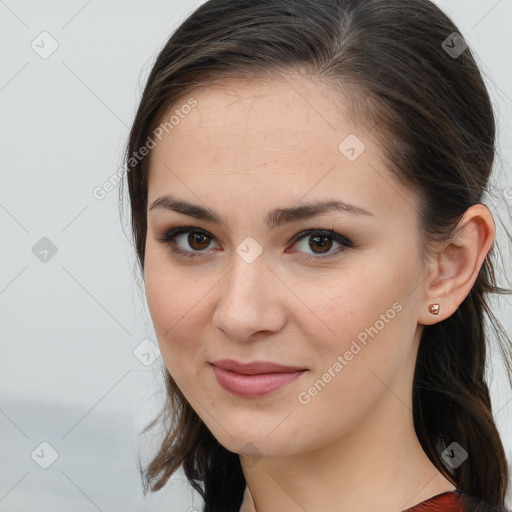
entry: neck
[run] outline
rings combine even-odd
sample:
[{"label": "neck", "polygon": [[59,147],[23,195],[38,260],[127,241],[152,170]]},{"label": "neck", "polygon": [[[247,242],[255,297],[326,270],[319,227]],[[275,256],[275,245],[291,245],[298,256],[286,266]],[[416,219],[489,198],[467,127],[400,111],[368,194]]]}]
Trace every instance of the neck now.
[{"label": "neck", "polygon": [[[392,389],[407,389],[399,381],[385,391],[381,399],[371,410],[363,420],[333,442],[310,452],[284,457],[261,458],[252,466],[244,456],[240,456],[241,463],[247,486],[243,504],[239,512],[272,512],[276,510],[286,510],[290,512],[318,512],[327,510],[357,512],[376,510],[383,512],[402,511],[442,492],[454,490],[455,486],[440,473],[424,452],[415,434],[412,415],[412,396],[399,397]],[[403,374],[396,379],[412,379],[412,375]]]}]

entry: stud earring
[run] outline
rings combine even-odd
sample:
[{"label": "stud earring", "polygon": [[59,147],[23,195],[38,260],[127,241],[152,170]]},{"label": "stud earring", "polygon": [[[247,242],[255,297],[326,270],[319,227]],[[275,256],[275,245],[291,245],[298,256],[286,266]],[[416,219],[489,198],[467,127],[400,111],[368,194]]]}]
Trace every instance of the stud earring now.
[{"label": "stud earring", "polygon": [[432,303],[434,304],[430,304],[428,308],[429,312],[434,315],[438,315],[440,310],[440,304],[436,303]]}]

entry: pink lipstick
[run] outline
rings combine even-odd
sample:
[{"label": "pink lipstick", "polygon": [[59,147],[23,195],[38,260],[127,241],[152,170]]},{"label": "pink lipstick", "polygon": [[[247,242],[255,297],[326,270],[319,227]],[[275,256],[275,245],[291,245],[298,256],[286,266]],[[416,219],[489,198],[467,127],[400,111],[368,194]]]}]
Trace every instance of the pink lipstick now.
[{"label": "pink lipstick", "polygon": [[241,363],[237,361],[228,359],[225,359],[211,362],[214,373],[219,384],[225,389],[235,395],[245,397],[258,397],[266,395],[294,381],[306,372],[307,368],[286,366],[270,362],[257,361],[249,363]]}]

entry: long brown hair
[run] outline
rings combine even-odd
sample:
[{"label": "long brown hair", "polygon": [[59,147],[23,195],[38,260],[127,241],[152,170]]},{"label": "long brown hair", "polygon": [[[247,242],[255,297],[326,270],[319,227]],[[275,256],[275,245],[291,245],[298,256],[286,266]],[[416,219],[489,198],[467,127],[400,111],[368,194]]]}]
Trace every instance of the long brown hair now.
[{"label": "long brown hair", "polygon": [[[437,7],[427,0],[209,0],[196,9],[175,31],[159,53],[149,75],[129,136],[125,154],[133,236],[138,263],[143,276],[147,222],[147,179],[150,160],[139,150],[153,140],[164,115],[195,88],[226,78],[272,78],[296,75],[325,84],[349,105],[353,118],[376,131],[390,171],[403,183],[417,190],[422,200],[419,218],[426,256],[430,242],[448,240],[467,208],[482,201],[484,193],[491,194],[489,179],[495,157],[495,121],[491,100],[470,48],[466,48],[457,26]],[[424,328],[417,357],[413,386],[413,415],[415,431],[425,452],[437,469],[461,491],[491,504],[503,504],[507,493],[509,474],[505,452],[492,414],[489,391],[485,376],[486,352],[490,338],[485,325],[486,319],[496,335],[509,379],[511,375],[512,345],[486,299],[490,293],[512,293],[496,285],[494,260],[500,255],[496,243],[481,268],[472,290],[451,317]],[[165,406],[159,415],[145,428],[144,433],[162,422],[166,427],[159,450],[146,468],[140,467],[145,492],[159,490],[181,465],[192,486],[204,497],[206,512],[238,512],[246,485],[238,455],[226,449],[215,439],[183,395],[170,374],[164,369],[167,395]],[[469,452],[469,460],[454,470],[443,463],[441,451],[455,441]]]}]

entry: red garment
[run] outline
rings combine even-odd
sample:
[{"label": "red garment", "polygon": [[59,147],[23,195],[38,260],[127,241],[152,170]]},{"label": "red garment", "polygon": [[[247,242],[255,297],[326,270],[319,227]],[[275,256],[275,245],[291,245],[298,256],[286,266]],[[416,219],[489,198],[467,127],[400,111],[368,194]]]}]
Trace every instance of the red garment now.
[{"label": "red garment", "polygon": [[500,507],[465,494],[458,490],[447,491],[434,496],[418,504],[403,511],[404,512],[511,512],[504,507]]}]

